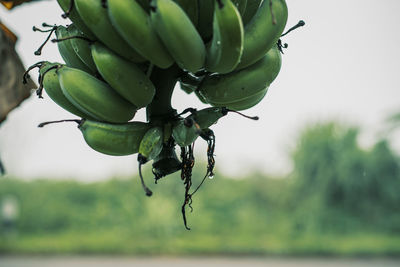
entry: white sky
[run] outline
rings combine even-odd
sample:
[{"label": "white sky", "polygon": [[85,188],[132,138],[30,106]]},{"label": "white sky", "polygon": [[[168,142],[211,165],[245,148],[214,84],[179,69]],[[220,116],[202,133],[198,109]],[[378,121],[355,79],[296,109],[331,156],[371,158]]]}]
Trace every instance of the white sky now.
[{"label": "white sky", "polygon": [[[400,0],[340,0],[332,1],[310,0],[288,0],[289,14],[288,26],[294,25],[301,19],[305,20],[306,26],[288,35],[284,40],[290,44],[285,53],[281,73],[272,85],[265,99],[257,106],[244,112],[249,115],[257,115],[261,118],[257,123],[233,114],[224,118],[213,128],[216,134],[216,168],[229,174],[238,176],[258,169],[266,173],[278,174],[290,171],[289,151],[294,145],[300,129],[311,122],[333,119],[361,126],[364,132],[363,140],[370,143],[382,127],[384,118],[393,112],[400,110],[400,15]],[[88,181],[107,178],[114,175],[129,175],[137,172],[136,156],[114,157],[103,155],[90,149],[85,143],[76,125],[68,123],[48,126],[42,129],[36,126],[42,121],[74,118],[47,98],[39,99],[33,96],[11,113],[0,129],[0,155],[10,175],[29,179],[38,177],[59,178],[77,178]],[[45,38],[45,34],[32,32],[32,25],[40,26],[42,22],[61,24],[67,22],[60,18],[61,11],[54,0],[21,6],[10,13],[0,6],[0,19],[19,36],[17,48],[26,67],[40,60],[61,61],[55,44],[49,43],[43,51],[43,56],[38,58],[32,54]],[[179,111],[190,106],[199,108],[204,107],[193,95],[187,96],[177,88],[173,98],[174,107]],[[205,160],[205,147],[199,139],[197,160]],[[144,110],[137,115],[138,120],[144,120]]]}]

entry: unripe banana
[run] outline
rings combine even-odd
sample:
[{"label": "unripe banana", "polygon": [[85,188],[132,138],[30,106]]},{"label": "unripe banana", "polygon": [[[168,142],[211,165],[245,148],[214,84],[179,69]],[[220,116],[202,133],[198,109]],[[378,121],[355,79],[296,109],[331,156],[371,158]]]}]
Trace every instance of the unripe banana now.
[{"label": "unripe banana", "polygon": [[199,34],[191,21],[179,5],[171,0],[153,0],[152,3],[153,8],[151,12],[151,20],[153,25],[169,52],[176,62],[181,68],[192,72],[196,72],[204,67],[206,52],[204,44]]},{"label": "unripe banana", "polygon": [[264,98],[267,93],[268,89],[268,87],[253,95],[238,101],[229,103],[220,104],[210,103],[212,105],[218,107],[225,107],[231,110],[239,111],[251,108],[252,107],[259,103]]},{"label": "unripe banana", "polygon": [[101,153],[109,155],[120,156],[134,154],[138,152],[140,143],[146,132],[150,129],[150,125],[148,123],[140,122],[132,122],[121,124],[114,124],[88,120],[83,120],[78,127],[81,131],[86,142],[91,148]]},{"label": "unripe banana", "polygon": [[281,67],[281,55],[276,45],[261,60],[250,66],[241,70],[227,74],[221,75],[213,75],[205,77],[199,87],[199,91],[209,103],[226,105],[225,104],[239,101],[256,94],[263,90],[271,84],[277,76]]},{"label": "unripe banana", "polygon": [[238,10],[231,0],[219,0],[215,2],[213,29],[213,38],[211,44],[208,48],[207,54],[206,69],[211,72],[215,72],[223,74],[228,73],[235,69],[239,63],[243,50],[243,43],[244,31],[241,17]]},{"label": "unripe banana", "polygon": [[142,62],[146,60],[136,51],[130,47],[128,43],[120,36],[112,25],[108,16],[108,12],[102,5],[101,0],[74,0],[74,2],[78,12],[85,23],[92,31],[98,39],[118,54],[134,62]]},{"label": "unripe banana", "polygon": [[198,31],[205,43],[207,43],[211,40],[213,32],[213,26],[212,28],[213,23],[214,5],[215,0],[198,0],[198,6],[199,12],[198,21],[198,25],[197,27]]},{"label": "unripe banana", "polygon": [[209,107],[211,108],[207,108],[193,112],[193,114],[187,117],[194,120],[199,127],[203,130],[208,128],[217,122],[221,117],[225,116],[228,112],[227,108],[221,107]]},{"label": "unripe banana", "polygon": [[146,12],[146,13],[150,13],[150,2],[152,1],[146,0],[137,0],[137,1]]},{"label": "unripe banana", "polygon": [[241,16],[241,18],[244,14],[247,7],[247,4],[248,0],[232,0],[232,3],[235,5]]},{"label": "unripe banana", "polygon": [[81,70],[64,66],[58,69],[57,71],[62,91],[69,101],[79,109],[97,120],[114,123],[123,123],[132,119],[136,112],[137,107],[133,105],[116,93],[110,86],[91,75]]},{"label": "unripe banana", "polygon": [[72,24],[67,28],[69,35],[69,36],[74,37],[78,36],[82,38],[71,38],[70,41],[73,49],[82,62],[86,64],[86,65],[91,71],[91,73],[96,73],[97,71],[96,67],[91,54],[90,44],[89,39],[87,40],[81,39],[83,38],[87,39],[88,37],[79,30],[75,25],[76,24]]},{"label": "unripe banana", "polygon": [[197,88],[193,86],[182,82],[179,82],[180,87],[185,93],[189,94],[193,93],[196,89]]},{"label": "unripe banana", "polygon": [[74,106],[65,96],[62,91],[56,71],[57,66],[61,66],[63,64],[56,63],[44,62],[39,71],[41,79],[41,82],[48,96],[57,104],[64,109],[81,118],[91,118],[90,115],[83,112]]},{"label": "unripe banana", "polygon": [[267,88],[252,96],[250,96],[250,97],[240,101],[232,103],[226,105],[226,107],[232,110],[239,111],[248,109],[258,104],[264,98],[268,91],[268,86]]},{"label": "unripe banana", "polygon": [[285,0],[264,0],[257,12],[249,23],[245,26],[244,41],[244,48],[240,63],[237,67],[237,70],[242,69],[254,63],[259,60],[276,44],[286,25],[288,14],[287,6]]},{"label": "unripe banana", "polygon": [[[163,148],[163,132],[162,128],[158,126],[154,126],[147,131],[143,137],[140,143],[139,147],[139,151],[137,159],[139,164],[139,176],[141,180],[142,186],[147,196],[151,196],[152,192],[145,184],[142,174],[141,170],[141,166],[149,161],[157,158],[161,152]],[[157,173],[156,178],[157,180]]]},{"label": "unripe banana", "polygon": [[168,143],[172,135],[172,122],[171,120],[167,120],[169,121],[163,123],[163,143],[166,144]]},{"label": "unripe banana", "polygon": [[[75,52],[72,46],[71,40],[65,40],[57,42],[57,43],[60,54],[67,66],[80,69],[87,72],[91,72],[91,70],[79,57]],[[55,31],[56,33],[57,39],[61,39],[66,38],[71,36],[67,28],[63,26],[58,26]]]},{"label": "unripe banana", "polygon": [[136,0],[131,1],[121,0],[108,0],[108,12],[111,22],[120,35],[124,38],[126,42],[145,58],[155,65],[161,68],[169,68],[174,62],[156,32],[151,23],[149,14],[146,12]]},{"label": "unripe banana", "polygon": [[244,25],[248,25],[247,24],[253,17],[256,13],[260,6],[260,4],[262,0],[247,0],[246,8],[244,14],[242,14],[242,20]]},{"label": "unripe banana", "polygon": [[200,134],[201,133],[201,129],[199,125],[191,118],[187,118],[178,120],[174,125],[172,129],[172,136],[177,144],[181,147],[185,147],[191,145],[197,138]]},{"label": "unripe banana", "polygon": [[127,100],[139,108],[147,106],[152,100],[155,94],[155,88],[153,84],[143,71],[133,63],[119,56],[100,43],[96,43],[92,45],[92,56],[98,70],[101,75],[107,82],[114,89]]},{"label": "unripe banana", "polygon": [[198,25],[198,15],[199,17],[198,1],[196,0],[174,0],[185,12],[191,20],[194,26],[197,27]]},{"label": "unripe banana", "polygon": [[200,101],[204,104],[209,104],[208,101],[204,98],[199,91],[199,90],[196,89],[194,92],[195,92],[195,94]]},{"label": "unripe banana", "polygon": [[151,128],[145,133],[145,134],[142,139],[139,146],[139,153],[138,158],[139,160],[142,164],[148,161],[155,159],[160,153],[163,147],[163,131],[161,127],[156,126]]},{"label": "unripe banana", "polygon": [[72,2],[72,8],[73,9],[69,10],[71,6],[71,1],[75,1],[73,0],[57,0],[58,3],[61,8],[64,12],[68,12],[66,14],[69,19],[87,36],[92,39],[92,38],[96,38],[92,32],[86,25],[78,13],[75,7]]}]

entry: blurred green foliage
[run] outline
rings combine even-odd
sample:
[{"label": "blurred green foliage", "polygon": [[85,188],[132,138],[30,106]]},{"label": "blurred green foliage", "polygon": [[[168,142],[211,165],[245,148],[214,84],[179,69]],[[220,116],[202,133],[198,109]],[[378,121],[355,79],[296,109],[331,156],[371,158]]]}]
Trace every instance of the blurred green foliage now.
[{"label": "blurred green foliage", "polygon": [[[308,221],[299,221],[299,227],[308,227],[315,226],[311,231],[318,231],[351,232],[359,228],[400,233],[400,162],[398,157],[390,148],[387,140],[380,140],[371,148],[367,150],[360,148],[357,139],[359,133],[358,129],[332,123],[316,125],[304,131],[293,154],[294,169],[293,174],[294,186],[291,200],[294,207],[301,203],[303,207],[307,207],[307,211],[299,211],[303,215],[308,215]],[[310,218],[315,220],[310,224]],[[315,213],[319,216],[310,216]]]},{"label": "blurred green foliage", "polygon": [[[145,196],[137,177],[90,183],[71,181],[37,180],[27,182],[14,178],[0,179],[0,202],[8,196],[14,196],[18,201],[20,210],[18,219],[14,223],[2,224],[0,232],[0,252],[49,253],[114,253],[149,254],[271,254],[400,255],[400,162],[386,140],[380,140],[368,149],[362,149],[357,142],[359,132],[356,128],[348,127],[334,123],[325,123],[307,128],[302,133],[292,154],[294,169],[288,177],[267,177],[257,173],[242,179],[230,179],[217,172],[214,180],[208,180],[193,198],[193,212],[187,209],[188,223],[192,230],[185,230],[180,212],[184,197],[184,187],[179,175],[173,175],[159,181],[157,185],[150,185],[154,195],[150,198]],[[205,171],[205,165],[194,168],[194,188],[201,180]],[[145,177],[152,177],[148,168]]]}]

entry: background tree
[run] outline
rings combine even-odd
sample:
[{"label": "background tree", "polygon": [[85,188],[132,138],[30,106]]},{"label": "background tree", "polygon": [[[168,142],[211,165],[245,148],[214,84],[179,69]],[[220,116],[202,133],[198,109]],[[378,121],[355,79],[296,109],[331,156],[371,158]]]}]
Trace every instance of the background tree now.
[{"label": "background tree", "polygon": [[[391,230],[396,231],[400,230],[392,220],[400,220],[397,216],[388,217],[384,215],[400,209],[400,199],[398,192],[400,185],[400,169],[398,157],[390,148],[387,140],[383,139],[378,141],[373,147],[368,150],[360,147],[357,141],[359,130],[353,127],[348,127],[334,123],[325,123],[306,129],[301,136],[293,155],[294,166],[293,177],[293,185],[292,208],[296,209],[299,206],[306,207],[306,212],[300,211],[303,217],[299,219],[299,224],[313,225],[318,228],[334,230],[347,231],[354,228],[354,224],[362,223],[373,227],[385,224],[391,225]],[[340,222],[345,218],[347,222]]]},{"label": "background tree", "polygon": [[[6,118],[8,113],[15,108],[22,102],[29,97],[31,89],[35,88],[36,86],[30,78],[27,84],[22,84],[22,76],[25,70],[25,69],[15,49],[15,45],[18,39],[16,35],[10,31],[0,20],[0,96],[0,125]],[[29,2],[32,0],[17,0],[15,1],[0,1],[1,4],[9,10],[25,2]],[[0,158],[0,175],[4,173],[5,170]]]}]

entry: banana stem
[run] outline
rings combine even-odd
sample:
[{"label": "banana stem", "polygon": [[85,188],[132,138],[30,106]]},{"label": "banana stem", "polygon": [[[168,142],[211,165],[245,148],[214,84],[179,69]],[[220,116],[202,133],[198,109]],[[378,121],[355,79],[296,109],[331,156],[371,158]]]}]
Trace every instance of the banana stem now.
[{"label": "banana stem", "polygon": [[173,65],[173,66],[167,69],[162,69],[155,66],[154,67],[152,72],[150,78],[155,86],[156,92],[152,102],[148,106],[146,110],[147,116],[148,121],[162,120],[176,115],[176,110],[172,108],[171,103],[171,99],[174,88],[179,77],[182,73],[182,71],[177,65]]},{"label": "banana stem", "polygon": [[68,18],[73,9],[74,5],[74,0],[71,0],[70,3],[68,10],[63,14],[60,16],[65,19]]},{"label": "banana stem", "polygon": [[[38,56],[41,55],[42,51],[42,50],[46,44],[49,40],[54,31],[56,31],[58,26],[55,26],[55,25],[48,31],[43,31],[38,28],[34,26],[33,29],[33,31],[48,32],[50,32],[46,39],[34,53],[34,55]],[[43,23],[43,26],[48,27],[46,26],[50,26],[50,25]]]}]

